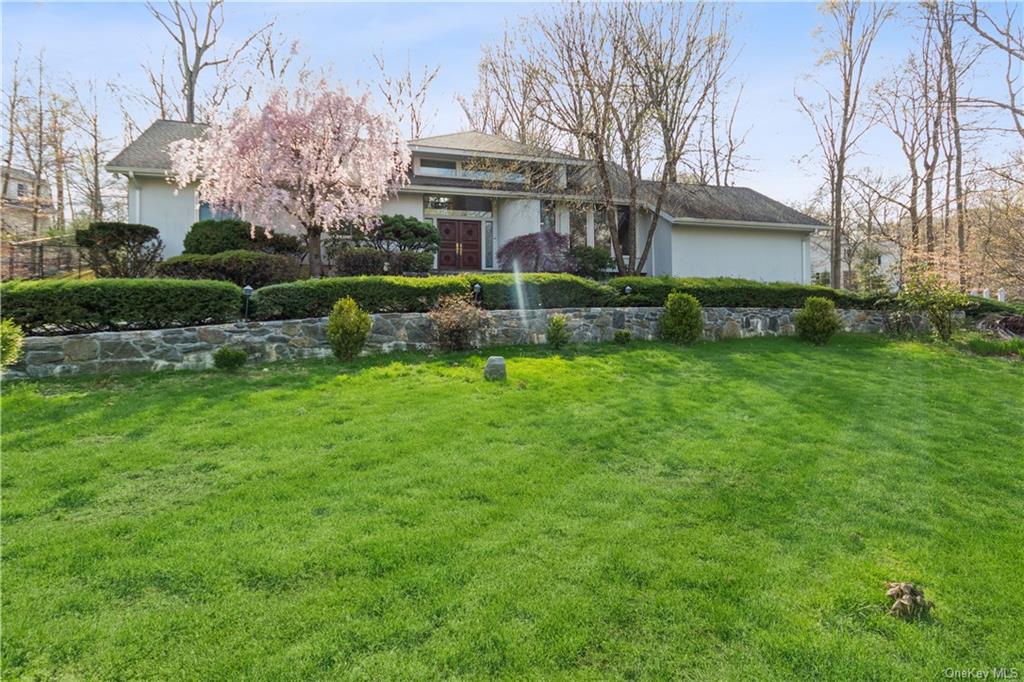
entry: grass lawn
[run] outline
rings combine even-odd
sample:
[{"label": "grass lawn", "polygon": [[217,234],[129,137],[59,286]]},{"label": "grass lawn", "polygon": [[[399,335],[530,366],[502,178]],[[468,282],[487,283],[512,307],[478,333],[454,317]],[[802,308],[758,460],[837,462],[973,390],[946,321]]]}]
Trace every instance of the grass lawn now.
[{"label": "grass lawn", "polygon": [[[5,384],[3,400],[3,665],[5,678],[311,679],[525,678],[942,678],[944,668],[1024,668],[1024,363],[964,355],[944,347],[843,335],[823,349],[788,339],[743,340],[679,348],[655,344],[589,347],[558,356],[541,349],[505,349],[511,379],[502,386],[481,381],[481,355],[382,357],[345,365],[327,361],[250,368],[234,376],[210,372]],[[882,613],[886,579],[918,581],[936,605],[930,622],[903,623]]]}]

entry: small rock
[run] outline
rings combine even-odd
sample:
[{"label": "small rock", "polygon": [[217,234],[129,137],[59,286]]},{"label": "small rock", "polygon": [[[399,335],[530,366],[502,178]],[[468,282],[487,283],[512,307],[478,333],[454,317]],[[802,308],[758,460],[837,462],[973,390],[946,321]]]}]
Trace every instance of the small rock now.
[{"label": "small rock", "polygon": [[502,381],[506,380],[506,368],[505,359],[501,356],[490,356],[487,361],[484,370],[484,378],[489,381]]}]

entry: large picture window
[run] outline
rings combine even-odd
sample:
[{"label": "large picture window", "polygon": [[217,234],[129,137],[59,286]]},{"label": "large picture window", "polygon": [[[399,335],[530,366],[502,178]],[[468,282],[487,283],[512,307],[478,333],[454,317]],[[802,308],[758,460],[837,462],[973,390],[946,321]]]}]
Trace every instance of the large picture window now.
[{"label": "large picture window", "polygon": [[617,206],[617,221],[618,237],[622,253],[627,256],[634,255],[632,239],[629,228],[629,208],[625,206]]},{"label": "large picture window", "polygon": [[236,213],[228,209],[214,207],[206,202],[201,202],[199,206],[199,214],[198,218],[200,221],[209,220],[236,220],[240,218]]},{"label": "large picture window", "polygon": [[587,213],[585,209],[575,208],[570,211],[570,230],[569,234],[570,244],[570,248],[587,245]]},{"label": "large picture window", "polygon": [[493,218],[493,211],[492,200],[486,197],[435,195],[424,195],[424,216],[453,216],[487,218]]},{"label": "large picture window", "polygon": [[605,207],[602,205],[594,205],[594,246],[606,249],[611,252],[612,248],[610,231],[607,224]]}]

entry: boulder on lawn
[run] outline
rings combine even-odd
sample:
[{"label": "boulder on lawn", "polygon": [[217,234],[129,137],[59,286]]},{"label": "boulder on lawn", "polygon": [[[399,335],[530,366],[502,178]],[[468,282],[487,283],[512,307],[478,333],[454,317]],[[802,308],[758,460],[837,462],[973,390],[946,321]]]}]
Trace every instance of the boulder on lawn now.
[{"label": "boulder on lawn", "polygon": [[506,368],[505,359],[501,356],[490,356],[487,361],[484,370],[484,378],[489,381],[502,381],[506,380]]}]

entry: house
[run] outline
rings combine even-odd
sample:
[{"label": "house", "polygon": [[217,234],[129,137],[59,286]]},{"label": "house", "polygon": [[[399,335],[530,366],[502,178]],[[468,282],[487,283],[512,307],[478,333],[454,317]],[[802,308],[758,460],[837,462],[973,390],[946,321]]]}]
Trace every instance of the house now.
[{"label": "house", "polygon": [[0,206],[2,217],[2,233],[5,240],[17,240],[44,237],[52,224],[55,216],[49,183],[44,179],[38,178],[32,173],[22,169],[3,166],[0,171],[5,191],[0,199]]},{"label": "house", "polygon": [[[497,254],[502,245],[514,237],[542,230],[552,230],[568,235],[571,244],[610,246],[612,229],[616,229],[624,242],[628,212],[621,206],[615,225],[608,226],[603,208],[594,209],[599,197],[594,169],[589,161],[492,135],[470,131],[409,141],[412,158],[408,184],[382,206],[382,214],[403,214],[435,222],[443,240],[435,263],[438,270],[498,270]],[[811,274],[810,236],[824,224],[751,189],[675,184],[671,185],[658,217],[651,252],[645,267],[647,274],[685,276],[736,276],[768,281],[809,282]],[[215,215],[191,187],[177,192],[167,179],[171,164],[166,148],[172,141],[201,136],[205,126],[159,119],[108,164],[108,170],[128,177],[128,219],[160,228],[167,256],[182,252],[184,235],[193,222]],[[642,248],[653,213],[653,181],[643,185],[645,207],[638,222],[638,248],[625,244],[627,256]],[[613,188],[623,188],[622,177],[616,177]]]},{"label": "house", "polygon": [[[872,271],[895,290],[899,282],[902,257],[901,247],[896,242],[881,236],[869,237],[856,234],[844,237],[841,247],[842,288],[855,289],[859,287],[858,278],[862,272]],[[822,230],[811,236],[811,258],[812,280],[819,283],[828,284],[830,279],[831,232]]]}]

